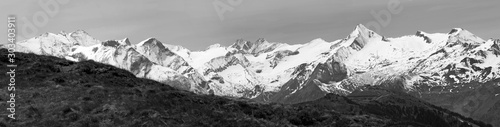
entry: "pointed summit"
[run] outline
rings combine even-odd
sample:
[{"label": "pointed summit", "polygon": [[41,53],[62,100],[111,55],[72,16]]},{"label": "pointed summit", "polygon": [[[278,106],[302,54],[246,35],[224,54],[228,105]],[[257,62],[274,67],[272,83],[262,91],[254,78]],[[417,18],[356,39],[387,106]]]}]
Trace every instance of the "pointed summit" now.
[{"label": "pointed summit", "polygon": [[144,56],[152,62],[162,66],[165,67],[172,69],[179,72],[179,73],[184,74],[188,73],[192,68],[183,57],[182,57],[178,55],[173,51],[166,47],[167,44],[164,44],[156,39],[157,38],[149,38],[139,43],[135,46],[135,51]]},{"label": "pointed summit", "polygon": [[260,38],[255,42],[258,43],[262,43],[267,42],[265,38]]},{"label": "pointed summit", "polygon": [[367,28],[364,25],[361,24],[357,25],[351,34],[345,39],[348,40],[354,39],[350,45],[353,49],[358,50],[362,49],[367,43],[370,39],[378,39],[383,40],[384,38],[378,34]]},{"label": "pointed summit", "polygon": [[72,44],[83,46],[90,46],[95,45],[101,43],[100,41],[96,39],[91,36],[86,32],[82,30],[77,30],[68,34],[65,34],[66,38],[72,42],[74,43]]},{"label": "pointed summit", "polygon": [[137,46],[141,46],[149,44],[154,43],[157,41],[156,38],[152,37],[148,38],[147,39],[142,41],[137,44]]},{"label": "pointed summit", "polygon": [[363,30],[368,30],[368,28],[366,28],[363,24],[359,24],[355,27],[358,29]]},{"label": "pointed summit", "polygon": [[150,38],[149,38],[137,44],[137,47],[145,47],[143,46],[150,47],[157,47],[163,50],[163,49],[167,49],[166,48],[163,44],[163,43],[156,39],[157,38],[152,37]]},{"label": "pointed summit", "polygon": [[464,29],[462,28],[454,28],[447,34],[454,35],[455,35],[459,33]]},{"label": "pointed summit", "polygon": [[230,46],[230,47],[238,49],[242,50],[240,49],[250,49],[248,48],[252,46],[249,45],[251,45],[249,41],[245,41],[244,39],[237,39],[235,43]]},{"label": "pointed summit", "polygon": [[452,46],[459,43],[464,44],[468,44],[479,45],[485,43],[485,40],[462,28],[454,28],[448,33],[449,35],[449,39],[447,43],[447,45]]},{"label": "pointed summit", "polygon": [[135,46],[138,52],[145,53],[143,52],[148,52],[152,51],[158,53],[174,53],[169,49],[161,42],[155,38],[151,37],[139,43]]},{"label": "pointed summit", "polygon": [[137,45],[143,45],[151,43],[156,43],[157,39],[153,37],[149,37],[151,38],[148,38],[138,43]]},{"label": "pointed summit", "polygon": [[131,45],[131,44],[128,38],[126,38],[120,41],[121,46],[122,45]]},{"label": "pointed summit", "polygon": [[475,35],[467,30],[462,28],[456,28],[452,29],[449,33],[450,36],[464,39],[466,38],[471,39],[474,41],[480,42],[484,42],[484,40]]},{"label": "pointed summit", "polygon": [[358,24],[355,28],[351,33],[348,38],[355,37],[363,37],[370,38],[377,37],[381,37],[380,35],[371,30],[367,28],[362,24]]}]

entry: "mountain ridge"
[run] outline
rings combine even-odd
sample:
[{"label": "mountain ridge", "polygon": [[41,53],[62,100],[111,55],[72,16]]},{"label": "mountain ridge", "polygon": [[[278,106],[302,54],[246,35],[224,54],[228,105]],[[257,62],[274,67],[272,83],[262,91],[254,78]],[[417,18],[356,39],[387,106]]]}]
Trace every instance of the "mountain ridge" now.
[{"label": "mountain ridge", "polygon": [[[364,86],[373,85],[413,93],[427,93],[424,87],[437,88],[452,86],[458,89],[463,87],[458,84],[474,82],[483,83],[500,78],[500,56],[499,40],[492,39],[484,40],[462,28],[454,28],[447,33],[428,33],[418,30],[416,34],[393,38],[389,38],[376,33],[359,23],[346,38],[328,42],[319,38],[303,44],[291,44],[272,42],[262,39],[252,42],[240,39],[230,46],[215,45],[201,51],[191,51],[181,46],[168,45],[153,38],[149,38],[137,44],[131,44],[127,38],[120,40],[110,40],[87,46],[91,43],[96,43],[86,32],[78,31],[80,37],[67,36],[67,34],[53,34],[49,33],[21,42],[19,51],[60,57],[75,61],[91,60],[116,66],[130,71],[138,77],[144,77],[200,94],[214,94],[220,96],[241,97],[248,98],[263,102],[275,102],[292,104],[316,100],[330,93],[342,95],[347,95]],[[29,47],[30,43],[41,46]],[[432,95],[441,97],[445,95]],[[72,40],[67,38],[77,38]]]},{"label": "mountain ridge", "polygon": [[[69,126],[221,126],[444,126],[492,126],[487,124],[449,111],[429,104],[409,95],[376,88],[370,88],[362,92],[356,92],[352,95],[369,95],[373,93],[380,93],[376,96],[384,96],[380,99],[366,98],[359,98],[359,96],[342,96],[334,94],[328,94],[319,100],[291,105],[286,105],[274,103],[264,104],[243,98],[229,98],[210,95],[202,95],[174,88],[167,84],[144,78],[139,78],[128,70],[90,60],[76,62],[53,56],[16,52],[16,75],[16,94],[21,95],[16,97],[16,111],[15,120],[5,116],[0,121],[0,126],[52,126],[56,127]],[[0,100],[8,100],[9,91],[5,87],[0,92]],[[0,65],[11,64],[3,54],[0,58]],[[10,79],[0,78],[0,83],[7,83]],[[0,53],[4,54],[8,52],[7,49],[0,49]],[[8,106],[8,103],[0,103],[0,105]],[[2,72],[9,68],[0,68]],[[388,112],[379,112],[383,110]]]}]

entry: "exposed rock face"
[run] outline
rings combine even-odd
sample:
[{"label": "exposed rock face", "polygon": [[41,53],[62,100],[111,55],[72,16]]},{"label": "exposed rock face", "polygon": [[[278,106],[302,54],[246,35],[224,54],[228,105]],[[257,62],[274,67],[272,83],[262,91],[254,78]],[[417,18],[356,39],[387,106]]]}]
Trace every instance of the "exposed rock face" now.
[{"label": "exposed rock face", "polygon": [[177,55],[164,46],[162,43],[157,40],[153,38],[152,38],[137,44],[137,45],[135,49],[140,53],[147,57],[151,61],[163,66],[170,68],[179,72],[182,74],[187,73],[186,71],[192,70],[192,66],[191,68],[188,63],[181,57]]},{"label": "exposed rock face", "polygon": [[252,54],[256,56],[260,55],[259,54],[268,52],[272,51],[279,46],[283,45],[284,44],[273,42],[269,42],[262,38],[261,38],[256,41],[256,42],[245,41],[242,39],[238,39],[233,45],[229,46],[236,49],[242,53],[247,54]]},{"label": "exposed rock face", "polygon": [[421,31],[417,31],[416,35],[415,33],[416,36],[424,38],[424,39],[426,42],[427,43],[432,43],[432,41],[430,37],[426,36],[427,33]]},{"label": "exposed rock face", "polygon": [[277,51],[271,54],[268,54],[266,57],[267,60],[268,58],[270,65],[270,67],[274,67],[273,68],[277,66],[277,65],[281,59],[287,56],[299,54],[299,52],[298,51],[284,50],[280,50],[282,51]]},{"label": "exposed rock face", "polygon": [[240,54],[236,54],[238,55],[231,55],[218,57],[213,59],[205,64],[207,68],[204,72],[203,74],[206,75],[213,72],[217,73],[227,69],[229,67],[235,65],[239,65],[245,67],[249,66],[249,63],[247,59]]},{"label": "exposed rock face", "polygon": [[339,82],[348,77],[348,71],[345,65],[342,63],[335,61],[334,62],[332,58],[331,61],[328,61],[324,64],[318,64],[318,66],[316,69],[318,72],[317,76],[318,80],[319,80],[324,83],[331,82],[329,81]]},{"label": "exposed rock face", "polygon": [[490,50],[492,50],[495,55],[499,56],[500,54],[500,39],[496,39],[493,41],[494,43],[492,46]]},{"label": "exposed rock face", "polygon": [[97,44],[101,43],[99,42],[101,41],[97,40],[89,35],[88,33],[82,30],[77,30],[77,31],[67,34],[66,35],[69,41],[73,42],[75,45],[86,46],[91,46]]}]

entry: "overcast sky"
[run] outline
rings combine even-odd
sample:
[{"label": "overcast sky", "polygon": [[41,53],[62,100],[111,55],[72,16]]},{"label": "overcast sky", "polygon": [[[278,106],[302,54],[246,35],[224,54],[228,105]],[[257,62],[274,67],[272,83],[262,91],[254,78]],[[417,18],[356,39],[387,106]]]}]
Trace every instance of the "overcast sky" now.
[{"label": "overcast sky", "polygon": [[[165,43],[184,46],[192,50],[202,50],[211,44],[218,43],[227,46],[241,38],[251,41],[255,41],[259,38],[265,38],[269,41],[291,43],[306,43],[317,38],[322,38],[328,41],[344,38],[350,33],[357,24],[378,23],[381,27],[379,34],[390,37],[395,37],[413,34],[420,30],[431,33],[447,33],[453,28],[460,27],[468,30],[484,39],[495,38],[500,38],[500,0],[391,0],[400,3],[396,9],[400,9],[399,13],[391,14],[391,20],[384,27],[378,22],[372,12],[378,13],[382,11],[388,12],[391,8],[387,6],[390,0],[84,0],[66,0],[59,4],[59,11],[47,15],[47,21],[43,22],[43,17],[34,20],[33,16],[48,14],[38,2],[50,1],[54,0],[4,0],[0,6],[0,13],[5,19],[9,15],[17,16],[19,39],[26,39],[22,37],[34,37],[46,32],[58,33],[62,31],[70,32],[80,29],[84,30],[99,40],[120,39],[128,37],[134,44],[150,37],[154,37]],[[37,32],[31,36],[22,33],[30,33],[23,30],[24,20],[33,23]],[[219,16],[214,5],[217,1],[220,9],[233,9],[222,13],[223,19]],[[6,35],[6,30],[2,30],[2,35]],[[1,40],[5,40],[6,36],[2,36]],[[41,24],[35,25],[36,20]],[[54,5],[48,8],[54,9]]]}]

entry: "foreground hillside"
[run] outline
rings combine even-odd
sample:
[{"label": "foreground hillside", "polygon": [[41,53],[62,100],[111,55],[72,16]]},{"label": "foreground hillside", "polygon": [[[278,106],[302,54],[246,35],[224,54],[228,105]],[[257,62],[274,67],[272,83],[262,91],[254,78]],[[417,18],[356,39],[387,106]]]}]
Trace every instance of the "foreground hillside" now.
[{"label": "foreground hillside", "polygon": [[[261,104],[244,99],[228,98],[206,95],[199,95],[183,90],[179,90],[158,82],[147,79],[138,78],[130,72],[112,66],[90,61],[74,62],[51,56],[43,56],[32,54],[16,53],[16,62],[18,66],[16,70],[16,120],[8,119],[6,110],[2,110],[3,117],[0,121],[0,126],[49,126],[53,127],[82,126],[410,126],[487,126],[484,123],[467,118],[401,93],[392,92],[375,88],[368,88],[364,91],[358,91],[347,97],[330,94],[318,100],[314,101],[291,105],[273,104]],[[2,107],[7,107],[8,94],[7,85],[3,85],[0,98]],[[6,55],[0,55],[0,67],[8,64]],[[8,78],[4,75],[0,80],[2,84],[8,84]],[[0,49],[0,54],[7,54],[7,49]],[[0,71],[7,72],[7,68],[2,67]]]}]

